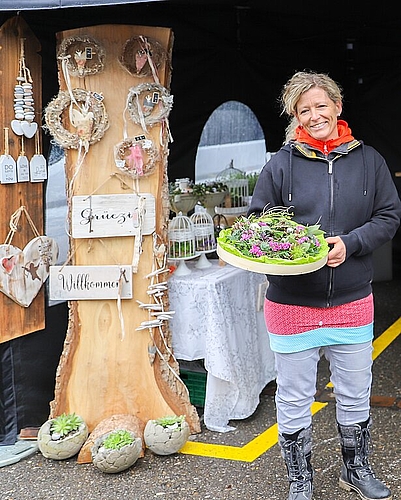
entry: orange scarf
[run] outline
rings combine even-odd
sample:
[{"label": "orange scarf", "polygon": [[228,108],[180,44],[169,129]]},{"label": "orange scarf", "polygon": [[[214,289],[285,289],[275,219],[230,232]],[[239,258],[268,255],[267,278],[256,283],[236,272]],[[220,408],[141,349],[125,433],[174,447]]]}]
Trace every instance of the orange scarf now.
[{"label": "orange scarf", "polygon": [[305,143],[319,150],[325,154],[327,154],[338,146],[345,143],[350,142],[354,139],[352,132],[348,125],[346,121],[342,120],[338,120],[337,124],[338,132],[339,137],[334,139],[329,140],[325,142],[323,141],[317,140],[310,136],[303,127],[299,126],[296,129],[296,139],[298,142]]}]

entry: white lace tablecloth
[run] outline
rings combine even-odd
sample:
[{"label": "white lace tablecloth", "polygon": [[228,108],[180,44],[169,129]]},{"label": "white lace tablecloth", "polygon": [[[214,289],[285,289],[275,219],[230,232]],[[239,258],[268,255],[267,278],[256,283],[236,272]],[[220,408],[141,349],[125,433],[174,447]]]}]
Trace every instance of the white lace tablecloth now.
[{"label": "white lace tablecloth", "polygon": [[177,312],[170,321],[174,354],[177,359],[189,361],[203,359],[207,372],[207,380],[204,413],[204,423],[209,430],[223,432],[235,429],[228,424],[230,420],[243,419],[252,415],[259,403],[259,396],[264,387],[275,378],[274,359],[271,351],[263,314],[263,310],[257,311],[259,285],[267,280],[264,275],[239,269],[227,264],[220,267],[217,260],[211,260],[213,266],[203,270],[195,269],[195,262],[186,263],[193,273],[183,276],[172,275],[169,280],[169,289],[170,309]]}]

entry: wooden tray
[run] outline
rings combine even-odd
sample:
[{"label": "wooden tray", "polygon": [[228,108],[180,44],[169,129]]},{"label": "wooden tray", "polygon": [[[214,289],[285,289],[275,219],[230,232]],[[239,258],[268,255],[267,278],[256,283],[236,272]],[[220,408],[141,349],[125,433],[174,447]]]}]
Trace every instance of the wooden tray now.
[{"label": "wooden tray", "polygon": [[220,258],[227,263],[239,268],[257,273],[275,275],[298,275],[313,272],[323,267],[327,261],[327,255],[322,258],[321,259],[311,263],[294,265],[284,264],[268,264],[255,261],[237,256],[230,253],[225,250],[218,244],[217,247],[217,253]]}]

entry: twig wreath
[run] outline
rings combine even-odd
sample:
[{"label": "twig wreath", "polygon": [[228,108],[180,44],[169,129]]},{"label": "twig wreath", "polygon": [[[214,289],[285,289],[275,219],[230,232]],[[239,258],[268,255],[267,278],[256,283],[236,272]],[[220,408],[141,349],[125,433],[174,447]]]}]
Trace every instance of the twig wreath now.
[{"label": "twig wreath", "polygon": [[159,152],[152,140],[143,135],[132,138],[127,138],[116,145],[114,150],[115,156],[115,162],[118,169],[135,179],[151,174],[155,170],[157,162],[159,158]]},{"label": "twig wreath", "polygon": [[138,77],[144,77],[152,75],[157,82],[157,71],[166,59],[166,54],[163,48],[157,40],[141,36],[136,36],[127,40],[124,45],[121,53],[119,59],[120,64],[132,75]]},{"label": "twig wreath", "polygon": [[88,36],[72,36],[64,39],[59,47],[58,54],[58,59],[67,59],[67,68],[70,75],[73,76],[83,77],[95,74],[102,71],[104,67],[105,51],[96,40]]},{"label": "twig wreath", "polygon": [[[94,144],[102,138],[109,125],[108,116],[103,103],[103,98],[100,94],[77,88],[72,90],[73,102],[69,91],[59,91],[59,93],[48,105],[45,110],[45,121],[48,129],[58,144],[65,148],[72,148],[77,149],[84,145],[86,150],[90,144]],[[62,115],[65,110],[69,108],[74,108],[74,103],[76,108],[72,110],[73,120],[70,120],[76,129],[75,133],[67,130],[62,123]]]},{"label": "twig wreath", "polygon": [[144,83],[130,88],[127,98],[127,107],[130,118],[135,123],[141,125],[145,131],[147,126],[151,127],[167,119],[172,108],[173,104],[173,97],[166,88],[159,84],[155,83]]}]

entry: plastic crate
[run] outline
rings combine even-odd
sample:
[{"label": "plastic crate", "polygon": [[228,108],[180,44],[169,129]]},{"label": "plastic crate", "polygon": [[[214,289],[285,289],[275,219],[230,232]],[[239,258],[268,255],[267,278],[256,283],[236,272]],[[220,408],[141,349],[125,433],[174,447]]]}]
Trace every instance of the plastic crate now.
[{"label": "plastic crate", "polygon": [[207,372],[180,370],[180,377],[187,387],[189,392],[190,402],[195,406],[204,407],[205,402],[206,386]]}]

